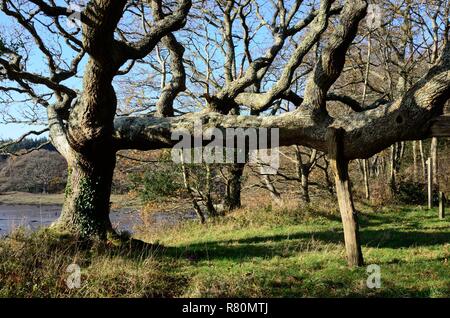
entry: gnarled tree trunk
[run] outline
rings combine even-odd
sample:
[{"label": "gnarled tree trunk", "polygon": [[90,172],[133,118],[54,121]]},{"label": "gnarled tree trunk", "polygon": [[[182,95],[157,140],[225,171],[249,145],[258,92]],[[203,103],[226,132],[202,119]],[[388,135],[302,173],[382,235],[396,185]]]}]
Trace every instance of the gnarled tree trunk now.
[{"label": "gnarled tree trunk", "polygon": [[69,158],[69,170],[64,202],[61,217],[51,226],[59,230],[75,233],[83,237],[90,237],[94,236],[102,239],[106,239],[109,233],[114,233],[109,217],[110,207],[110,199],[112,180],[115,163],[115,155],[110,153],[93,158],[78,155],[78,158]]},{"label": "gnarled tree trunk", "polygon": [[85,68],[83,84],[83,91],[79,99],[72,107],[66,123],[58,115],[58,110],[47,110],[50,122],[50,136],[53,143],[68,162],[68,179],[63,208],[61,216],[51,227],[78,235],[82,237],[96,237],[106,240],[108,233],[114,233],[109,219],[111,187],[116,158],[112,135],[113,129],[113,122],[117,106],[116,94],[112,85],[115,69],[110,65],[114,63],[104,51],[96,52],[95,58],[90,58]]}]

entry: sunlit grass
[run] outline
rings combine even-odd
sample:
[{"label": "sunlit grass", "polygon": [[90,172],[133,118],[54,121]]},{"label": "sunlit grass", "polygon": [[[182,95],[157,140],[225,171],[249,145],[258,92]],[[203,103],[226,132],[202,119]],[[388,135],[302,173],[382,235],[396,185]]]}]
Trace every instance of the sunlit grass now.
[{"label": "sunlit grass", "polygon": [[[44,231],[30,236],[18,233],[0,242],[0,296],[118,297],[150,297],[154,296],[173,297],[260,297],[441,297],[450,296],[450,269],[447,261],[450,256],[450,222],[439,220],[435,210],[428,211],[415,207],[387,207],[380,209],[360,205],[361,236],[366,264],[378,264],[381,268],[381,289],[368,289],[366,283],[367,275],[366,268],[347,268],[339,215],[333,205],[318,208],[285,208],[243,209],[203,225],[194,221],[175,226],[152,229],[141,228],[138,237],[148,242],[158,242],[165,247],[145,250],[121,248],[116,249],[98,244],[88,248],[80,246],[69,239],[55,238]],[[81,289],[68,289],[65,283],[67,264],[78,263],[83,271]]]}]

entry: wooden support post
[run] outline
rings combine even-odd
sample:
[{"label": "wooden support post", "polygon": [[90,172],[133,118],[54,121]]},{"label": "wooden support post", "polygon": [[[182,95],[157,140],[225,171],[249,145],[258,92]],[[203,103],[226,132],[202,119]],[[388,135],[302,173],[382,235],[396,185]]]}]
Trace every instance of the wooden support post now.
[{"label": "wooden support post", "polygon": [[348,173],[348,161],[343,156],[343,141],[344,129],[329,128],[327,133],[328,149],[328,155],[335,179],[337,197],[343,225],[345,245],[346,249],[348,265],[351,267],[360,266],[364,265],[359,236],[359,228],[358,224],[357,213],[354,208]]},{"label": "wooden support post", "polygon": [[445,217],[445,210],[446,198],[444,193],[443,192],[439,192],[439,219],[444,219]]},{"label": "wooden support post", "polygon": [[430,157],[429,157],[427,161],[427,172],[428,176],[427,180],[428,198],[428,209],[431,209],[432,207],[432,167],[432,161]]}]

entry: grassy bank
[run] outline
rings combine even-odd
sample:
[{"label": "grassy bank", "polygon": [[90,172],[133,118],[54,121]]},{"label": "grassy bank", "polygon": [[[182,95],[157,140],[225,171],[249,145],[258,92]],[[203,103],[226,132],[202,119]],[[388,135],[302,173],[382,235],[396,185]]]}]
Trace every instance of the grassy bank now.
[{"label": "grassy bank", "polygon": [[[361,207],[361,235],[366,264],[379,264],[381,271],[381,289],[366,288],[366,268],[350,269],[346,266],[340,221],[336,211],[316,211],[305,209],[273,209],[242,210],[202,226],[193,222],[169,228],[143,228],[138,236],[149,242],[159,242],[163,247],[150,247],[146,249],[112,248],[99,245],[87,248],[61,238],[54,238],[44,232],[29,236],[19,233],[9,239],[3,239],[0,244],[0,296],[79,296],[83,297],[114,296],[214,297],[219,296],[330,297],[380,296],[419,297],[450,297],[450,270],[448,262],[450,255],[450,222],[437,220],[437,211],[428,211],[409,207],[376,209],[369,207]],[[80,264],[82,276],[81,289],[68,289],[65,283],[67,266],[72,263]]]},{"label": "grassy bank", "polygon": [[[17,205],[62,205],[64,201],[64,193],[58,193],[46,194],[34,193],[11,191],[13,192],[8,192],[0,193],[0,204]],[[142,205],[137,198],[132,198],[126,194],[111,194],[111,201],[113,206],[122,207],[136,207]]]}]

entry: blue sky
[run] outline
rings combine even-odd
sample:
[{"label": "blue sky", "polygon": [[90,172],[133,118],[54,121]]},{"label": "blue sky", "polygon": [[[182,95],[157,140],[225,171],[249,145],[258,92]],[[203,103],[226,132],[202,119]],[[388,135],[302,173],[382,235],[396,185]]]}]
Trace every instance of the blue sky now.
[{"label": "blue sky", "polygon": [[[0,139],[13,139],[18,137],[30,130],[40,130],[46,127],[35,125],[31,126],[26,124],[6,124],[2,122],[0,116]],[[38,49],[31,46],[35,43],[31,42],[32,43],[29,47],[30,55],[27,65],[27,70],[34,73],[46,75],[48,71],[46,60]],[[0,11],[0,26],[5,32],[0,31],[0,37],[3,32],[2,38],[8,37],[13,42],[16,40],[13,34],[18,23]],[[15,103],[8,107],[8,114],[19,114],[21,109],[25,108],[24,103]],[[81,89],[81,80],[78,78],[73,78],[64,82],[68,87]],[[75,55],[72,50],[63,44],[60,49],[68,62]],[[43,40],[49,43],[53,42],[51,37],[47,37],[48,31],[42,27]],[[142,93],[153,98],[157,98],[159,91],[146,91]],[[82,75],[83,70],[86,60],[86,56],[78,67],[78,76]],[[20,100],[25,97],[18,94],[13,95],[13,100]],[[206,67],[197,61],[197,69],[200,71]],[[237,54],[244,54],[241,46],[236,47]],[[115,84],[117,93],[120,94],[120,82]],[[42,106],[40,113],[41,117],[45,118],[45,110]],[[64,5],[62,1],[56,1],[57,4]],[[263,52],[265,48],[259,48],[255,48]],[[39,24],[35,24],[35,28],[40,28]],[[0,103],[0,108],[6,109]],[[201,41],[196,44],[203,45]],[[259,34],[259,39],[264,42]],[[136,76],[136,84],[139,80]],[[270,33],[265,35],[270,37]],[[16,116],[20,119],[20,115]],[[79,0],[75,2],[81,2]]]},{"label": "blue sky", "polygon": [[[20,41],[22,35],[25,39],[29,38],[29,34],[25,32],[21,32],[17,22],[0,11],[0,38],[8,44]],[[27,40],[26,48],[29,52],[28,62],[26,63],[28,72],[45,75],[49,74],[46,60],[41,53],[35,46],[36,44],[31,40]],[[0,118],[0,139],[14,139],[31,130],[41,130],[47,126],[44,125],[20,123],[21,124],[6,123]],[[19,113],[29,111],[23,102],[7,105],[0,104],[0,109],[6,113],[14,115],[17,119],[21,120],[25,119]],[[43,34],[43,40],[47,43],[58,43],[50,36],[48,31],[37,22],[35,27],[39,34]],[[62,50],[62,58],[70,62],[76,53],[63,44],[58,49]],[[64,82],[68,87],[78,89],[81,87],[81,81],[77,78],[73,78]],[[46,116],[45,107],[39,106],[39,117],[45,120]],[[12,94],[14,100],[23,100],[26,95]],[[43,86],[38,87],[34,86],[35,92],[42,92]],[[79,72],[84,68],[85,60],[80,63]],[[64,2],[59,0],[55,2],[59,5],[64,5]],[[5,82],[0,85],[8,86],[12,86]],[[64,24],[63,19],[60,23]],[[35,104],[30,102],[28,105]]]},{"label": "blue sky", "polygon": [[[38,126],[40,125],[31,126],[27,124],[0,124],[0,139],[14,139],[33,129],[39,130],[45,128],[45,126]],[[44,136],[46,135],[41,135]]]}]

